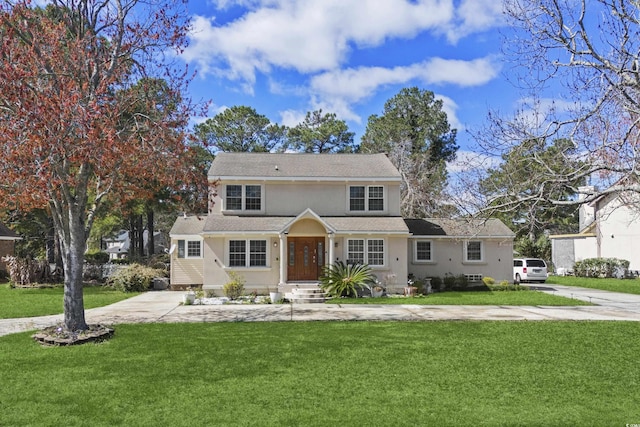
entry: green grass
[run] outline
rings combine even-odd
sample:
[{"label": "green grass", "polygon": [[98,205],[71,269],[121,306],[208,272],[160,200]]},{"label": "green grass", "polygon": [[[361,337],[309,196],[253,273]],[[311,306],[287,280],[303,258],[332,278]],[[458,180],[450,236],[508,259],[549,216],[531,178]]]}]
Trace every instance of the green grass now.
[{"label": "green grass", "polygon": [[507,305],[530,306],[567,306],[590,305],[590,303],[574,299],[566,298],[535,291],[470,291],[468,292],[446,292],[431,294],[427,296],[419,297],[393,297],[371,298],[337,298],[326,301],[329,303],[342,304],[408,304],[431,305]]},{"label": "green grass", "polygon": [[[63,313],[63,287],[59,286],[51,288],[10,288],[8,284],[0,284],[0,318],[15,318],[30,317]],[[84,288],[84,303],[86,309],[104,306],[126,299],[139,294],[140,293],[125,293],[101,287],[90,286]]]},{"label": "green grass", "polygon": [[640,422],[640,367],[638,363],[640,323],[624,322],[277,322],[238,323],[118,325],[113,339],[102,344],[65,348],[44,348],[33,342],[26,333],[0,337],[0,425],[131,426],[192,426],[216,425],[305,426],[365,425],[378,426],[476,426],[617,426]]},{"label": "green grass", "polygon": [[640,279],[627,279],[605,278],[587,278],[571,276],[550,276],[547,281],[547,284],[556,284],[560,285],[573,286],[611,291],[625,293],[636,294],[640,294]]}]

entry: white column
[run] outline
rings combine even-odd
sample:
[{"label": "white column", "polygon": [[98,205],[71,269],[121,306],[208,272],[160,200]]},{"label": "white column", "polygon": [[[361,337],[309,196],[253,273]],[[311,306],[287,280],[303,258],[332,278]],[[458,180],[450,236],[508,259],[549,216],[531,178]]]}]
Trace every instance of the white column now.
[{"label": "white column", "polygon": [[335,248],[334,238],[335,236],[333,232],[329,232],[328,234],[329,238],[329,246],[328,255],[329,261],[326,265],[333,265],[335,261],[334,254],[334,246]]},{"label": "white column", "polygon": [[286,268],[288,261],[286,258],[286,235],[280,233],[279,237],[280,257],[280,264],[279,285],[281,286],[286,283]]}]

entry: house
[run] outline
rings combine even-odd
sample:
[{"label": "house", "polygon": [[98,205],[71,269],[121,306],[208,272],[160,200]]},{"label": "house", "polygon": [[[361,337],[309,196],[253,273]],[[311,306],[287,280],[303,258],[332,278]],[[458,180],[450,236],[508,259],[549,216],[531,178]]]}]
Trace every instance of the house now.
[{"label": "house", "polygon": [[491,277],[499,281],[506,280],[511,282],[513,273],[513,241],[516,234],[498,219],[479,220],[457,219],[405,219],[411,235],[409,241],[408,253],[411,255],[409,259],[409,271],[416,277],[444,277],[448,275],[465,275],[472,282],[481,281],[483,277]]},{"label": "house", "polygon": [[[603,195],[590,202],[580,206],[579,215],[579,232],[574,234],[551,235],[552,249],[552,261],[557,272],[569,271],[573,270],[575,262],[590,258],[616,258],[630,261],[629,270],[636,271],[640,270],[640,225],[637,196],[630,194],[615,194]],[[594,187],[582,187],[581,192],[587,192]]]},{"label": "house", "polygon": [[[221,290],[232,272],[242,275],[247,290],[263,291],[277,288],[286,293],[294,287],[306,284],[316,285],[324,266],[337,261],[368,264],[391,292],[401,292],[410,273],[423,277],[447,273],[491,274],[498,279],[511,279],[513,234],[486,226],[477,230],[472,227],[462,228],[461,223],[430,220],[405,220],[400,213],[401,175],[385,154],[285,154],[263,153],[219,153],[212,164],[207,178],[214,187],[208,215],[184,216],[177,219],[171,230],[171,286],[202,285],[206,289]],[[490,252],[499,247],[499,256]]]},{"label": "house", "polygon": [[[115,237],[103,239],[104,250],[109,254],[109,260],[128,258],[130,246],[130,235],[128,230],[121,230]],[[158,254],[166,251],[166,239],[160,231],[156,231],[154,234],[154,253]],[[148,229],[143,231],[144,252],[148,254]]]},{"label": "house", "polygon": [[0,271],[6,271],[6,264],[2,260],[3,257],[8,256],[13,256],[15,252],[15,241],[22,239],[17,234],[5,226],[4,224],[0,223]]}]

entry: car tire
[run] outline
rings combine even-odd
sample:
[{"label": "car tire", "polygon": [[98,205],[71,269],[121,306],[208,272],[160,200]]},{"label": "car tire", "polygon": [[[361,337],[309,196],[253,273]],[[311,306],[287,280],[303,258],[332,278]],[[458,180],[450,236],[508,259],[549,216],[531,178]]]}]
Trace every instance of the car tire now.
[{"label": "car tire", "polygon": [[514,282],[516,284],[520,284],[521,282],[521,278],[519,274],[516,274]]}]

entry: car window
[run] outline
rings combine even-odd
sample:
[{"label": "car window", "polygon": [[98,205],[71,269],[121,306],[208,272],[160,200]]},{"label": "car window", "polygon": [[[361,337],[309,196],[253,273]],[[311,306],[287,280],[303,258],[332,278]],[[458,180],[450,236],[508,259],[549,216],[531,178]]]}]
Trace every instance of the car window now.
[{"label": "car window", "polygon": [[514,260],[514,267],[521,267],[523,263],[522,260]]},{"label": "car window", "polygon": [[527,266],[530,267],[546,267],[546,265],[544,261],[540,259],[529,259],[531,260],[527,260]]}]

